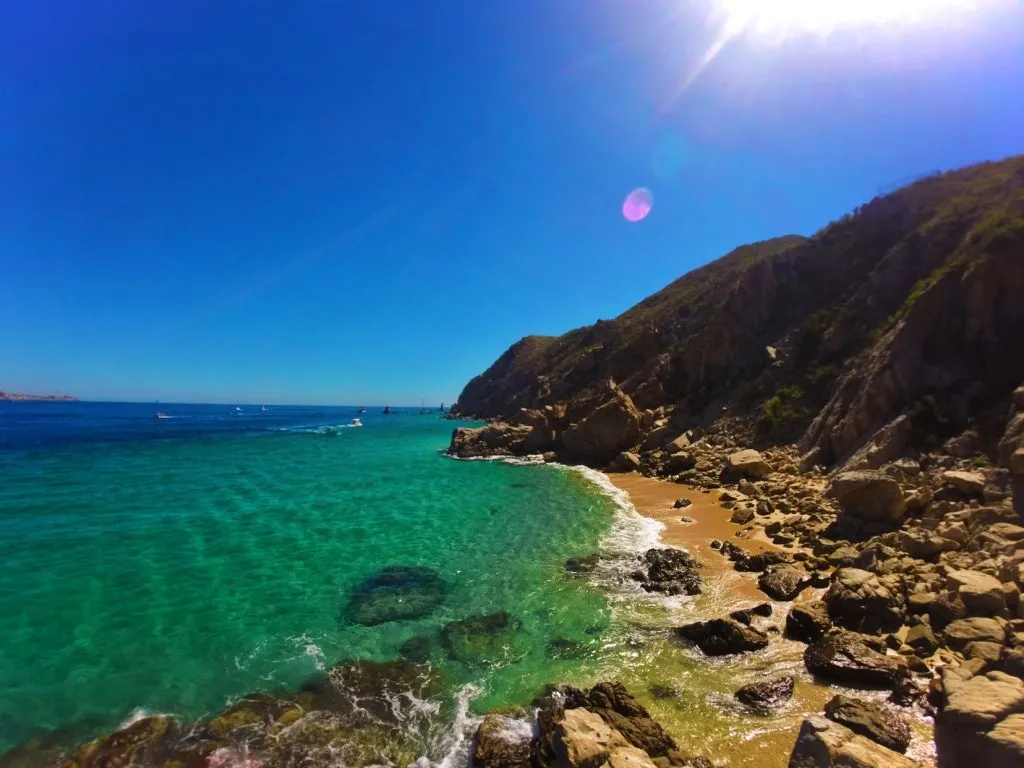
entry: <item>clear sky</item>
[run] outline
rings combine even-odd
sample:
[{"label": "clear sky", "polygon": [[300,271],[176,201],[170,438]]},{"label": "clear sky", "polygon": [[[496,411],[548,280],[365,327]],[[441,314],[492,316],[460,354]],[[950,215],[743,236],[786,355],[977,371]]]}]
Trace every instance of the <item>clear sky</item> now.
[{"label": "clear sky", "polygon": [[[809,234],[871,197],[915,175],[1024,152],[1024,8],[1018,0],[931,0],[925,19],[906,20],[891,11],[923,0],[833,0],[846,16],[802,23],[799,7],[832,7],[823,0],[759,0],[779,13],[750,17],[751,0],[331,0],[270,3],[196,0],[30,0],[0,6],[0,389],[104,398],[313,403],[451,402],[464,384],[525,333],[555,334],[617,314],[678,276],[745,242],[792,232]],[[654,206],[645,220],[629,224],[620,210],[626,194],[641,185],[652,190]]]}]

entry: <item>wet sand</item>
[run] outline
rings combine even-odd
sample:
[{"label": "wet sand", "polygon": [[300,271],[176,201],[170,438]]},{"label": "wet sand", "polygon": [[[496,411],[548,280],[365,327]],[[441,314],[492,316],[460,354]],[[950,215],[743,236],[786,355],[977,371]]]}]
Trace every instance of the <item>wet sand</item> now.
[{"label": "wet sand", "polygon": [[[752,552],[778,548],[761,533],[749,538],[737,537],[743,526],[729,522],[732,512],[718,503],[719,491],[703,492],[686,486],[633,474],[610,474],[613,483],[628,494],[638,513],[666,525],[660,536],[664,543],[686,549],[703,562],[704,593],[668,609],[668,621],[671,626],[728,615],[732,610],[764,602],[772,602],[774,616],[754,622],[772,638],[768,648],[759,652],[719,658],[704,657],[699,650],[668,641],[653,644],[638,655],[627,683],[687,752],[708,757],[717,763],[746,768],[785,768],[804,717],[821,713],[827,701],[838,692],[875,699],[885,699],[885,692],[860,692],[819,683],[807,673],[802,660],[805,644],[782,638],[782,630],[791,604],[771,601],[757,586],[757,574],[736,573],[730,561],[709,545],[712,540],[731,541]],[[793,700],[768,716],[747,712],[731,695],[744,684],[791,675],[796,682]],[[907,755],[926,763],[935,761],[929,722],[914,721],[915,741]],[[824,590],[805,590],[797,600],[817,599]],[[686,508],[674,509],[672,504],[680,497],[693,502]],[[692,523],[681,522],[682,517],[693,519]]]}]

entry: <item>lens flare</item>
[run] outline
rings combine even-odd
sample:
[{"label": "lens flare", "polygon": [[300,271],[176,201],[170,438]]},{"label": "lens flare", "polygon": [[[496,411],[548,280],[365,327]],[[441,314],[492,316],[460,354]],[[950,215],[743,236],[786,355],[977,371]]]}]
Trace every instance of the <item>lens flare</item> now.
[{"label": "lens flare", "polygon": [[653,197],[651,193],[648,189],[642,187],[634,190],[626,197],[622,207],[622,212],[627,221],[634,223],[642,220],[647,217],[651,210],[653,205]]}]

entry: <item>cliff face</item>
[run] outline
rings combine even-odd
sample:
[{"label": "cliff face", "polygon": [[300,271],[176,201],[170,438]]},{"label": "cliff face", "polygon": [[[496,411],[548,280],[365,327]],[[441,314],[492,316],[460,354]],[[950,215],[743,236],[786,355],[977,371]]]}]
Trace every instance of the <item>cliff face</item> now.
[{"label": "cliff face", "polygon": [[[791,236],[745,246],[686,275],[613,320],[574,330],[560,337],[525,337],[464,388],[456,407],[460,414],[492,419],[513,419],[525,409],[547,409],[552,427],[562,435],[577,427],[605,402],[610,379],[618,401],[628,400],[639,412],[658,409],[676,431],[709,424],[727,414],[760,445],[798,441],[811,462],[829,465],[861,461],[882,434],[894,433],[902,445],[954,436],[971,423],[997,441],[1003,425],[995,415],[989,431],[987,414],[1005,415],[1011,392],[1024,376],[1024,156],[929,177],[867,204],[810,238]],[[883,429],[902,416],[895,431]]]}]

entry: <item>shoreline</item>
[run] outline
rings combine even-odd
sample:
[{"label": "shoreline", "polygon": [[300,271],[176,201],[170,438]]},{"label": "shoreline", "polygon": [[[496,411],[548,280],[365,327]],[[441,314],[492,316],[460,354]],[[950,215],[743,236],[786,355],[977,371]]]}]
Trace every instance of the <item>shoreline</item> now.
[{"label": "shoreline", "polygon": [[[679,698],[658,696],[659,670],[646,680],[643,671],[624,682],[684,749],[737,768],[785,768],[805,717],[820,715],[826,703],[836,694],[851,694],[881,702],[885,694],[829,684],[814,679],[803,664],[804,643],[783,638],[785,618],[794,603],[818,599],[825,589],[806,588],[793,602],[774,601],[758,588],[757,574],[736,572],[731,561],[709,545],[712,539],[735,542],[749,552],[780,551],[792,554],[802,550],[799,546],[781,547],[772,543],[761,530],[754,536],[739,535],[746,526],[729,521],[732,513],[718,501],[722,490],[700,490],[659,478],[649,478],[636,473],[602,473],[638,516],[658,523],[659,546],[686,549],[702,563],[705,592],[689,599],[664,598],[666,618],[671,626],[728,615],[732,611],[762,603],[772,604],[772,617],[759,619],[759,626],[773,638],[768,648],[760,652],[718,658],[706,657],[697,649],[670,649],[668,665],[678,664],[682,652],[703,671],[680,669],[688,681],[699,675],[700,691],[685,691]],[[795,678],[794,698],[773,712],[757,714],[750,713],[732,699],[731,692],[747,683],[785,675]],[[930,719],[918,719],[912,723],[914,739],[906,755],[926,766],[935,764],[935,749]],[[691,500],[689,507],[673,508],[676,498]]]}]

